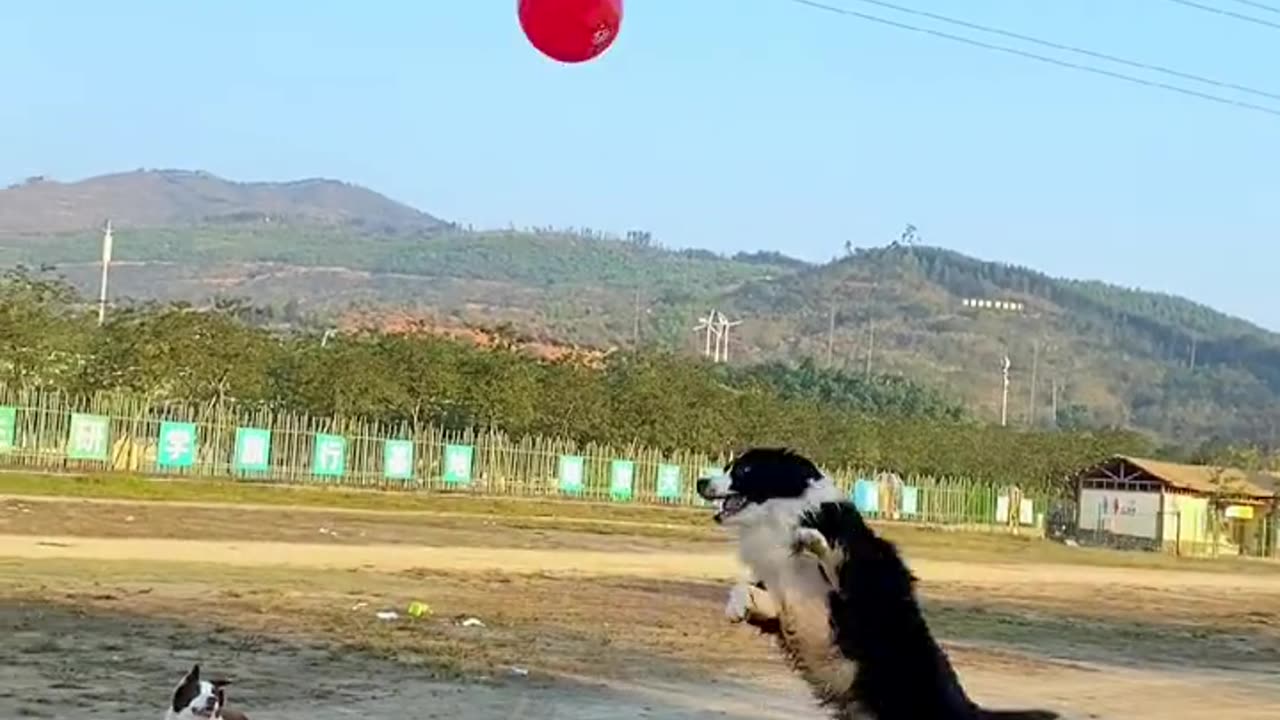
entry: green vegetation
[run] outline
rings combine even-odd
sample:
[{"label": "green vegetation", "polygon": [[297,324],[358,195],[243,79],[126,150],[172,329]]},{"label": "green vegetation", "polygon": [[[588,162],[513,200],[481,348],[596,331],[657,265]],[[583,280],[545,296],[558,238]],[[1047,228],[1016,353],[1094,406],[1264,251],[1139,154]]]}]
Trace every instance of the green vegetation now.
[{"label": "green vegetation", "polygon": [[312,334],[276,334],[252,325],[252,310],[232,303],[201,313],[185,307],[138,307],[114,312],[105,327],[95,328],[88,312],[57,282],[14,271],[0,283],[0,381],[15,387],[44,387],[81,395],[120,392],[148,401],[157,413],[184,406],[262,409],[324,417],[360,418],[375,424],[495,429],[516,437],[537,435],[615,446],[720,453],[741,445],[786,444],[805,450],[824,463],[931,475],[1012,481],[1030,485],[1057,480],[1076,468],[1116,452],[1144,452],[1143,440],[1127,432],[1018,432],[962,420],[954,405],[904,380],[854,378],[805,366],[791,372],[778,366],[733,371],[663,353],[614,354],[597,367],[568,358],[557,362],[536,361],[510,348],[486,349],[436,337],[367,333],[323,339]]},{"label": "green vegetation", "polygon": [[[765,356],[781,351],[820,358],[831,352],[837,367],[861,368],[870,350],[875,367],[952,389],[982,419],[998,418],[998,367],[1005,353],[1013,360],[1009,414],[1015,424],[1036,427],[1137,427],[1151,432],[1174,446],[1191,449],[1214,438],[1274,447],[1279,439],[1273,411],[1280,402],[1280,336],[1181,298],[1088,282],[1061,280],[1023,268],[979,261],[941,248],[890,247],[854,252],[844,259],[779,279],[750,282],[724,297],[726,311],[753,321],[740,332],[743,341],[761,347]],[[978,310],[963,306],[963,298],[1022,302],[1024,311]]]},{"label": "green vegetation", "polygon": [[[774,367],[720,372],[718,381],[735,389],[762,385],[790,401],[830,403],[858,412],[956,417],[922,387],[940,388],[972,417],[991,423],[1000,417],[999,367],[1005,354],[1011,357],[1009,423],[1028,430],[1136,428],[1167,444],[1169,454],[1190,455],[1203,443],[1247,443],[1269,449],[1280,445],[1274,410],[1280,402],[1280,336],[1182,298],[1091,282],[1058,279],[1029,269],[976,260],[945,249],[904,245],[856,251],[847,240],[843,258],[817,266],[770,251],[723,256],[706,250],[668,250],[642,230],[619,238],[586,229],[473,232],[433,218],[362,188],[326,181],[236,184],[200,172],[130,172],[66,185],[41,180],[0,192],[0,266],[53,264],[80,290],[96,289],[98,244],[95,226],[106,211],[87,198],[107,198],[134,222],[118,227],[113,285],[115,296],[206,304],[214,297],[244,297],[262,310],[259,319],[299,327],[328,323],[349,310],[402,309],[451,323],[509,327],[524,335],[592,346],[692,353],[700,345],[690,328],[713,306],[744,323],[734,330],[733,360]],[[977,310],[961,303],[964,298],[1017,301],[1024,311]],[[910,378],[913,397],[894,387],[888,377]],[[52,365],[69,363],[74,354],[50,357]]]},{"label": "green vegetation", "polygon": [[[191,227],[138,229],[120,233],[114,259],[120,262],[173,263],[198,266],[225,263],[269,263],[313,267],[337,267],[366,272],[516,283],[539,288],[597,286],[631,289],[639,287],[674,299],[699,287],[721,288],[742,281],[789,271],[796,262],[766,254],[744,255],[732,260],[705,251],[675,252],[640,243],[611,239],[586,230],[562,231],[558,230],[471,232],[447,228],[438,231],[410,233],[381,233],[362,231],[347,226],[206,224]],[[100,251],[97,231],[8,240],[0,249],[0,265],[61,265],[98,262]]]}]

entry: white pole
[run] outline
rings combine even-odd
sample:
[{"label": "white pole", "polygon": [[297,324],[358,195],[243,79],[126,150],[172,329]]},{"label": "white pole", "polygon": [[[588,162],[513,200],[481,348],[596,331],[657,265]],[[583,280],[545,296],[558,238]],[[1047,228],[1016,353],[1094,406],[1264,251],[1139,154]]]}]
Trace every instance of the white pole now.
[{"label": "white pole", "polygon": [[1009,372],[1011,365],[1010,360],[1007,355],[1003,358],[1002,367],[1002,388],[1001,411],[1001,418],[1000,423],[1002,427],[1007,426],[1007,410],[1009,383]]},{"label": "white pole", "polygon": [[105,322],[108,291],[109,269],[112,258],[113,248],[113,239],[111,223],[108,219],[105,227],[102,242],[102,249],[100,291],[98,307],[98,325],[102,326]]}]

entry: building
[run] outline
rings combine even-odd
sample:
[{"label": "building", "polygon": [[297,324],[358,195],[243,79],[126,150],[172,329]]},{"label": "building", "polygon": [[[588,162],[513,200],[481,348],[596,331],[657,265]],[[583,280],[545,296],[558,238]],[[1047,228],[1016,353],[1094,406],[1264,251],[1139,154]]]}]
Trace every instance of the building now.
[{"label": "building", "polygon": [[1165,551],[1189,555],[1235,554],[1274,557],[1280,547],[1280,515],[1277,511],[1277,476],[1223,467],[1189,465],[1117,455],[1078,474],[1076,492],[1077,526],[1081,542],[1118,547]]}]

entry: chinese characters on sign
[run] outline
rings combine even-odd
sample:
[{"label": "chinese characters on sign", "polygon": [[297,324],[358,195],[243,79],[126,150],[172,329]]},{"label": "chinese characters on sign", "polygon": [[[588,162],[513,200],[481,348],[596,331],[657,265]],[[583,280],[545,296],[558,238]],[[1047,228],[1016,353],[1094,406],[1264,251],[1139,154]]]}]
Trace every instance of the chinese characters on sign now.
[{"label": "chinese characters on sign", "polygon": [[387,440],[384,445],[383,472],[385,479],[404,480],[412,480],[414,475],[414,446],[411,441],[397,440]]},{"label": "chinese characters on sign", "polygon": [[325,434],[315,434],[312,462],[312,469],[313,475],[323,477],[341,477],[345,472],[346,440],[340,436]]},{"label": "chinese characters on sign", "polygon": [[626,501],[631,500],[633,493],[635,463],[628,460],[614,459],[611,464],[610,471],[610,498],[616,501]]},{"label": "chinese characters on sign", "polygon": [[558,478],[560,491],[566,494],[578,495],[583,492],[585,484],[584,473],[584,460],[582,456],[570,455],[562,455],[559,459]]},{"label": "chinese characters on sign", "polygon": [[239,473],[261,473],[270,471],[271,434],[269,430],[257,428],[242,427],[237,429],[233,462],[233,469]]},{"label": "chinese characters on sign", "polygon": [[444,463],[443,476],[443,482],[452,485],[466,485],[470,483],[472,476],[472,467],[474,448],[469,445],[451,445],[445,445],[443,459]]},{"label": "chinese characters on sign", "polygon": [[106,416],[76,413],[71,415],[67,452],[69,459],[105,461],[109,459],[110,448],[109,437],[109,420]]},{"label": "chinese characters on sign", "polygon": [[678,465],[662,464],[658,466],[656,492],[658,499],[669,502],[680,499],[681,494],[681,470]]},{"label": "chinese characters on sign", "polygon": [[166,421],[161,423],[159,433],[159,446],[157,450],[157,465],[162,468],[188,468],[194,465],[196,446],[196,426],[192,423]]}]

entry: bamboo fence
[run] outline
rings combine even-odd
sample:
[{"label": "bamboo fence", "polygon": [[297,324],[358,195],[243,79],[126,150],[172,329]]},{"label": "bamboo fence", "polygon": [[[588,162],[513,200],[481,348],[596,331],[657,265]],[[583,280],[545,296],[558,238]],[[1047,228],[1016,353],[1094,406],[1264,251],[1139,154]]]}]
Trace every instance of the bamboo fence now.
[{"label": "bamboo fence", "polygon": [[[15,389],[0,385],[0,468],[74,474],[113,472],[153,477],[176,476],[243,480],[262,483],[321,484],[390,490],[465,493],[496,496],[676,505],[706,504],[693,491],[693,479],[723,465],[725,457],[691,451],[668,453],[637,444],[618,446],[576,443],[564,438],[514,437],[490,430],[450,430],[431,425],[383,425],[349,417],[318,417],[225,404],[206,407],[155,401],[144,396],[114,393],[77,397],[49,390]],[[1040,523],[1044,510],[1044,498],[1022,500],[1018,491],[993,483],[950,477],[900,476],[845,466],[830,472],[870,518],[936,524],[1017,528]],[[237,437],[242,428],[271,433],[267,461],[249,470],[240,462]],[[105,428],[102,452],[93,458],[74,451],[73,424]],[[412,463],[389,472],[389,443],[412,446]],[[337,443],[341,461],[326,470],[316,444]],[[195,432],[188,445],[172,456],[172,427]]]}]

